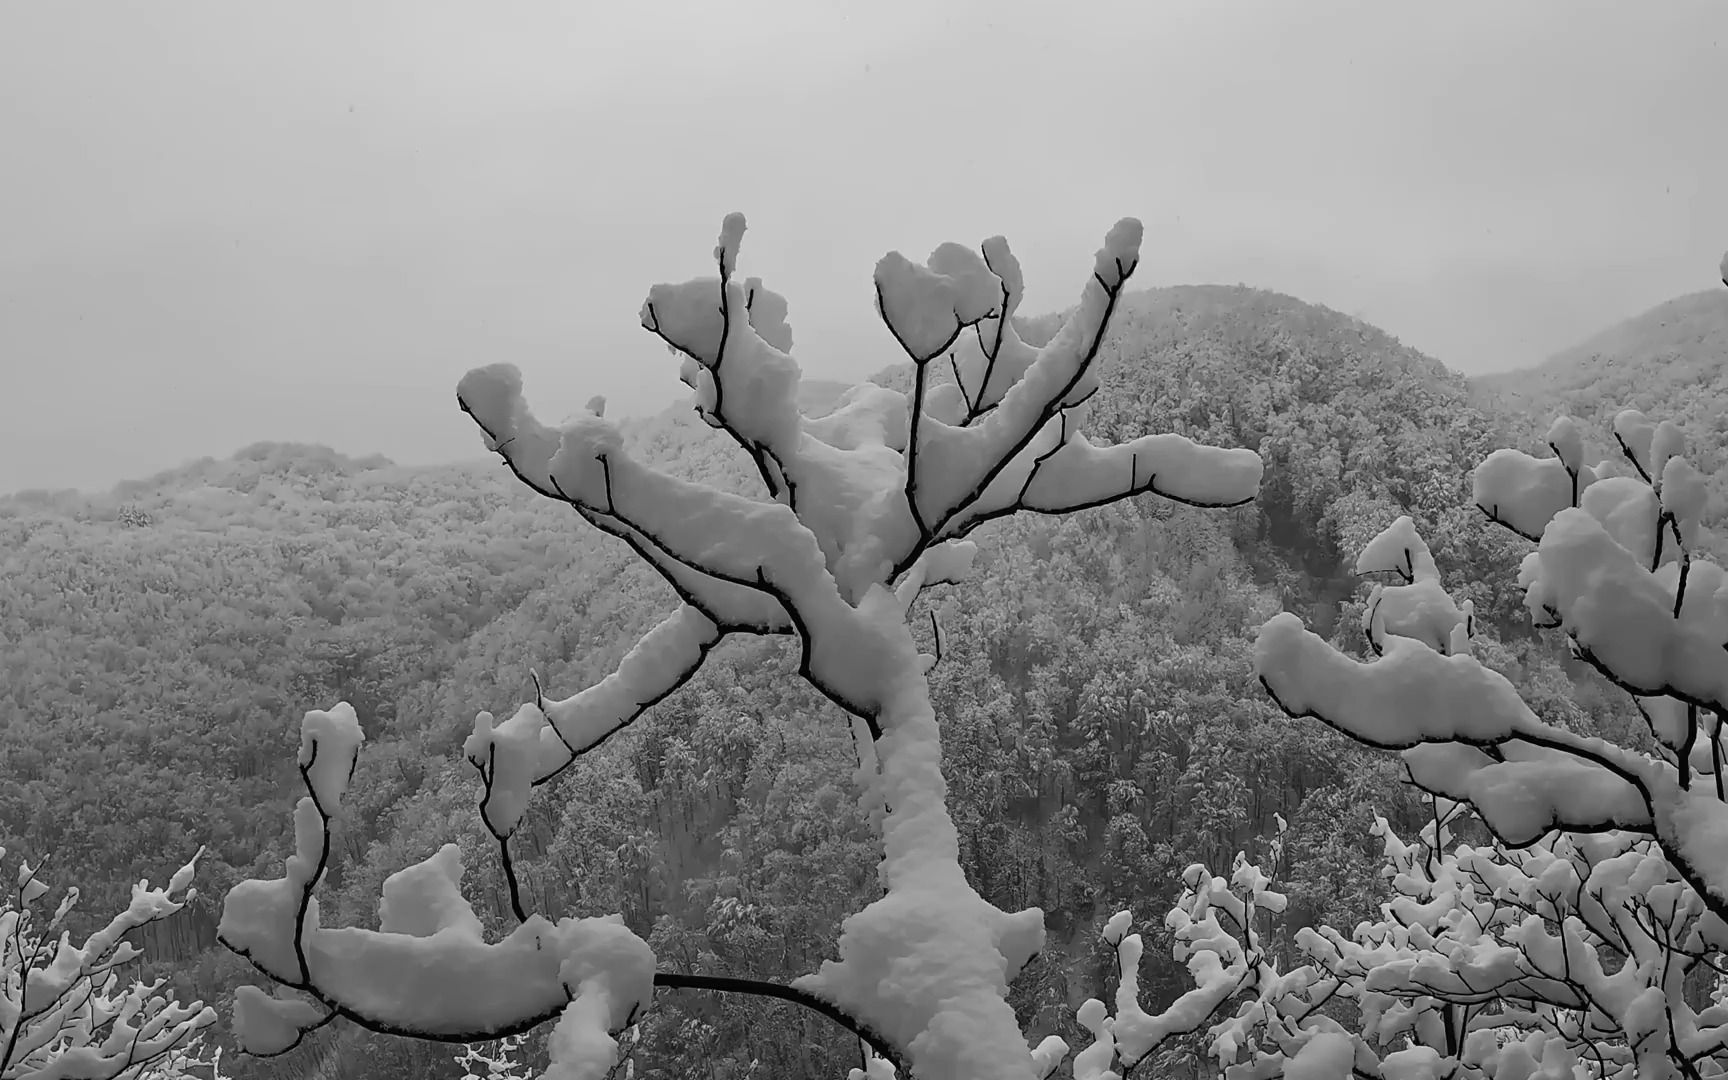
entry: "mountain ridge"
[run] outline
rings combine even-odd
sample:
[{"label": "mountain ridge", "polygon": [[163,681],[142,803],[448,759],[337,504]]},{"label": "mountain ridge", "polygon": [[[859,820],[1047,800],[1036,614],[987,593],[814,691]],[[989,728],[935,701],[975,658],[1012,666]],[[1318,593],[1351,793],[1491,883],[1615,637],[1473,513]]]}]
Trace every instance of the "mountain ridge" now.
[{"label": "mountain ridge", "polygon": [[1688,364],[1686,376],[1728,364],[1728,290],[1708,289],[1676,297],[1610,325],[1578,343],[1528,367],[1469,376],[1472,388],[1481,396],[1494,396],[1509,406],[1520,407],[1548,395],[1566,393],[1593,379],[1612,378],[1622,373],[1628,364],[1642,370],[1655,363],[1678,361]]}]

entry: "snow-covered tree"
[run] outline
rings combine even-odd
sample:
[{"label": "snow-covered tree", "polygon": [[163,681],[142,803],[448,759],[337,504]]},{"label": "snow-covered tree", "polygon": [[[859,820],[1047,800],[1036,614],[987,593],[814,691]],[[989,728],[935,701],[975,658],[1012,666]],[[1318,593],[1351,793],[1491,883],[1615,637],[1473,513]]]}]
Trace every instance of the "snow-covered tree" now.
[{"label": "snow-covered tree", "polygon": [[[457,398],[520,481],[628,545],[666,581],[681,603],[599,683],[562,700],[540,694],[502,722],[482,711],[464,749],[485,784],[480,814],[497,845],[519,926],[492,943],[460,891],[461,853],[453,844],[385,881],[379,931],[321,926],[315,891],[331,852],[330,836],[362,739],[349,707],[307,714],[299,759],[308,794],[295,812],[296,848],[281,879],[240,883],[227,897],[219,935],[289,993],[275,997],[249,987],[237,999],[237,1025],[248,1050],[273,1053],[338,1015],[378,1031],[454,1041],[493,1040],[555,1019],[547,1078],[602,1077],[617,1059],[614,1035],[643,1012],[657,986],[768,994],[808,1005],[852,1029],[877,1055],[868,1067],[931,1080],[1026,1080],[1048,1074],[1067,1049],[1055,1036],[1030,1049],[1005,998],[1009,983],[1045,942],[1040,910],[1000,911],[966,881],[945,796],[940,733],[925,675],[940,653],[920,650],[910,615],[924,590],[965,578],[976,550],[966,536],[982,524],[1014,513],[1060,514],[1148,493],[1201,506],[1234,506],[1255,497],[1262,469],[1255,452],[1204,447],[1170,433],[1099,446],[1083,434],[1088,399],[1100,388],[1097,362],[1110,318],[1139,259],[1140,223],[1118,222],[1095,257],[1077,306],[1047,346],[1027,346],[1011,322],[1024,288],[1019,264],[1003,239],[938,247],[922,266],[893,252],[874,271],[877,311],[916,371],[909,394],[862,384],[819,420],[801,416],[785,299],[736,271],[744,218],[727,217],[714,252],[717,275],[651,289],[641,323],[680,356],[700,416],[747,454],[763,487],[758,498],[738,496],[664,475],[631,458],[598,399],[558,429],[531,414],[514,366],[481,367],[462,378]],[[788,986],[656,970],[652,951],[615,917],[551,919],[523,908],[509,846],[534,786],[550,780],[688,680],[727,635],[783,635],[797,644],[800,675],[850,717],[862,794],[879,832],[881,897],[844,921],[835,958]]]},{"label": "snow-covered tree", "polygon": [[205,1034],[201,1032],[179,1047],[152,1062],[137,1076],[137,1080],[228,1080],[222,1070],[223,1049],[206,1041]]},{"label": "snow-covered tree", "polygon": [[196,894],[190,886],[198,856],[176,871],[165,887],[151,888],[145,879],[133,887],[130,905],[77,946],[63,924],[78,902],[78,889],[70,886],[52,910],[45,906],[51,887],[41,873],[43,863],[20,862],[12,888],[0,900],[0,1080],[138,1080],[173,1075],[185,1065],[210,1063],[189,1055],[201,1031],[215,1022],[215,1012],[200,1002],[180,1003],[157,982],[121,984],[119,969],[140,955],[125,935],[139,927],[175,914]]},{"label": "snow-covered tree", "polygon": [[[1459,849],[1450,865],[1426,858],[1405,872],[1421,905],[1454,904],[1457,918],[1424,931],[1433,954],[1409,967],[1406,983],[1384,972],[1369,979],[1369,990],[1423,992],[1445,1004],[1444,1072],[1488,1051],[1469,1025],[1497,1026],[1509,1014],[1518,1028],[1545,1033],[1525,1075],[1572,1075],[1568,1060],[1587,1058],[1589,1075],[1700,1076],[1720,1070],[1725,1012],[1688,1003],[1687,976],[1698,964],[1716,966],[1728,932],[1728,802],[1724,798],[1721,723],[1728,711],[1728,575],[1697,555],[1705,488],[1678,428],[1627,409],[1614,418],[1613,436],[1623,462],[1586,463],[1582,432],[1564,417],[1549,429],[1550,459],[1496,450],[1474,472],[1475,501],[1487,518],[1537,543],[1520,570],[1526,605],[1539,626],[1563,631],[1575,655],[1627,692],[1648,725],[1649,749],[1620,745],[1542,719],[1523,702],[1510,681],[1471,655],[1472,612],[1446,595],[1427,549],[1406,518],[1371,542],[1357,569],[1393,573],[1399,582],[1375,589],[1363,623],[1377,657],[1364,663],[1337,651],[1286,613],[1266,624],[1257,644],[1257,671],[1273,697],[1292,716],[1314,716],[1366,744],[1400,751],[1409,780],[1437,799],[1466,803],[1497,841],[1488,853]],[[1336,965],[1362,965],[1363,951],[1335,934]]]},{"label": "snow-covered tree", "polygon": [[[1304,963],[1281,969],[1255,912],[1279,912],[1284,904],[1259,868],[1239,855],[1228,881],[1196,865],[1185,874],[1186,889],[1165,920],[1196,985],[1156,1016],[1145,1013],[1136,998],[1142,941],[1128,930],[1129,912],[1118,913],[1103,934],[1117,954],[1119,980],[1112,1007],[1090,1000],[1078,1014],[1095,1039],[1076,1059],[1075,1080],[1122,1080],[1144,1074],[1171,1037],[1204,1031],[1206,1051],[1228,1080],[1284,1075],[1317,1038],[1336,1050],[1349,1040],[1346,1075],[1393,1080],[1610,1077],[1723,1075],[1728,1069],[1728,1008],[1688,988],[1699,974],[1715,977],[1723,956],[1698,929],[1704,910],[1695,893],[1675,878],[1652,841],[1629,832],[1551,835],[1525,849],[1452,843],[1452,829],[1468,817],[1467,807],[1434,797],[1433,816],[1410,844],[1376,818],[1394,896],[1348,935],[1328,926],[1300,928],[1294,939]],[[1321,1010],[1333,1002],[1348,1009],[1343,1021]]]},{"label": "snow-covered tree", "polygon": [[464,1069],[462,1080],[526,1080],[526,1074],[518,1056],[526,1039],[526,1035],[514,1035],[486,1045],[464,1044],[462,1052],[454,1057],[455,1063]]}]

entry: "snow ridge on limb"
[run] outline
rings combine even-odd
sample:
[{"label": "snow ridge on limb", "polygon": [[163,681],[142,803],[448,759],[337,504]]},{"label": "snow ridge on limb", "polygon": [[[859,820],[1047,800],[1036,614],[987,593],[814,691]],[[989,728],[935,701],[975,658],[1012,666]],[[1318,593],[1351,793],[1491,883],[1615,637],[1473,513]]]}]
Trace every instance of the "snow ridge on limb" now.
[{"label": "snow ridge on limb", "polygon": [[[459,889],[461,854],[451,846],[387,882],[381,931],[321,928],[314,891],[330,852],[329,832],[360,745],[358,724],[345,706],[307,718],[300,762],[309,793],[296,811],[296,849],[281,880],[244,882],[228,895],[222,938],[293,996],[243,995],[237,1015],[253,1050],[274,1053],[338,1014],[380,1031],[454,1041],[507,1036],[561,1014],[552,1039],[557,1080],[595,1075],[616,1057],[612,1036],[646,1004],[652,987],[738,991],[793,1000],[844,1025],[872,1048],[874,1076],[890,1069],[926,1080],[1033,1080],[1050,1074],[1067,1050],[1059,1038],[1029,1046],[1006,1000],[1009,985],[1045,941],[1040,910],[1001,911],[973,890],[960,867],[958,833],[947,810],[940,733],[925,676],[942,651],[940,622],[932,618],[937,654],[920,653],[910,623],[921,593],[967,577],[976,551],[962,536],[986,520],[1016,512],[1057,513],[1149,492],[1210,506],[1250,500],[1261,478],[1258,456],[1159,434],[1116,447],[1094,446],[1079,433],[1086,399],[1099,387],[1095,360],[1118,298],[1139,258],[1140,224],[1126,219],[1109,232],[1075,314],[1048,347],[1029,350],[1009,322],[1021,289],[1020,268],[999,237],[985,242],[982,254],[943,244],[921,268],[894,254],[878,264],[878,305],[888,329],[921,366],[913,394],[858,387],[821,421],[802,418],[785,301],[737,272],[745,220],[729,215],[714,249],[716,275],[650,290],[641,321],[677,354],[703,420],[732,438],[755,464],[764,492],[748,499],[677,479],[632,459],[598,399],[556,430],[535,419],[513,366],[479,367],[460,380],[457,399],[518,479],[629,545],[670,584],[683,606],[641,640],[610,677],[564,700],[547,700],[543,687],[503,722],[481,712],[463,750],[486,787],[480,813],[497,844],[518,928],[490,944]],[[683,683],[724,634],[795,634],[800,648],[799,674],[848,713],[858,748],[860,788],[880,832],[882,897],[844,921],[835,957],[787,987],[706,974],[654,973],[648,948],[613,919],[551,921],[524,909],[509,846],[533,789]],[[970,330],[989,354],[968,391],[926,396],[925,369]],[[434,991],[420,999],[399,989],[460,968],[461,1003]]]},{"label": "snow ridge on limb", "polygon": [[123,937],[136,928],[171,916],[197,895],[191,883],[202,848],[159,889],[143,880],[134,885],[129,906],[76,946],[61,925],[79,900],[78,890],[70,887],[51,912],[41,906],[51,887],[41,874],[42,864],[20,863],[12,888],[0,901],[0,1078],[7,1080],[114,1080],[184,1060],[217,1015],[200,1002],[181,1003],[163,988],[162,979],[148,984],[136,981],[122,989],[117,969],[139,957],[139,950]]}]

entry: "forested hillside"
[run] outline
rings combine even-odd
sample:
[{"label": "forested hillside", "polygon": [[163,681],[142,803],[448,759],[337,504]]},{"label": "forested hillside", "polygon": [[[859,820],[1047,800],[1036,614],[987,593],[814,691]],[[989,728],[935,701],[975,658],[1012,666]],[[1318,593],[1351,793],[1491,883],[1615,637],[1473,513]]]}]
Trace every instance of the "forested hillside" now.
[{"label": "forested hillside", "polygon": [[[1413,516],[1454,593],[1483,611],[1481,652],[1552,719],[1587,730],[1617,723],[1602,683],[1531,634],[1514,594],[1520,543],[1486,527],[1471,502],[1469,470],[1493,448],[1541,423],[1555,402],[1583,411],[1637,403],[1682,419],[1714,454],[1728,430],[1728,373],[1687,359],[1724,345],[1728,296],[1686,297],[1526,379],[1483,380],[1501,398],[1473,403],[1464,379],[1363,322],[1283,296],[1242,288],[1183,287],[1132,294],[1115,317],[1088,430],[1106,442],[1153,430],[1259,451],[1267,466],[1259,500],[1233,511],[1197,511],[1147,496],[1061,518],[1004,521],[978,530],[984,573],[944,599],[944,652],[931,677],[968,878],[997,906],[1045,908],[1051,944],[1015,986],[1026,1030],[1076,1036],[1072,1008],[1101,989],[1113,958],[1096,944],[1099,923],[1119,908],[1168,909],[1190,862],[1222,867],[1282,817],[1291,824],[1275,871],[1293,903],[1280,935],[1322,920],[1348,926],[1381,895],[1380,852],[1368,831],[1376,810],[1405,828],[1417,812],[1389,759],[1279,712],[1253,676],[1253,634],[1276,611],[1297,610],[1345,649],[1364,652],[1354,553],[1398,515]],[[335,871],[331,921],[372,926],[382,877],[461,836],[484,919],[501,926],[509,904],[473,809],[480,787],[457,751],[481,708],[503,716],[534,695],[530,669],[559,697],[599,679],[675,599],[625,548],[517,484],[495,464],[413,469],[310,446],[263,444],[94,495],[34,492],[0,499],[0,845],[51,856],[98,912],[125,902],[122,884],[178,864],[204,843],[200,899],[144,942],[150,962],[190,993],[219,999],[245,965],[214,945],[216,900],[237,879],[266,873],[286,848],[300,713],[344,699],[354,704],[369,739],[340,841],[353,862]],[[831,949],[839,919],[875,889],[868,824],[851,791],[856,754],[835,706],[782,677],[798,663],[790,643],[724,644],[692,682],[558,780],[532,806],[518,841],[524,883],[541,910],[622,914],[665,962],[768,979],[810,971]],[[637,1076],[843,1076],[857,1049],[844,1033],[791,1007],[691,995],[665,1000],[645,1020]],[[327,1076],[380,1079],[458,1075],[445,1047],[412,1048],[338,1027],[254,1075],[302,1075],[336,1045]],[[628,429],[633,451],[675,473],[745,492],[752,476],[739,450],[682,407]],[[1169,1000],[1187,980],[1164,939],[1149,943],[1145,976],[1151,998]],[[805,384],[805,410],[825,412],[839,388]],[[1030,343],[1054,333],[1055,318],[1022,322]]]}]

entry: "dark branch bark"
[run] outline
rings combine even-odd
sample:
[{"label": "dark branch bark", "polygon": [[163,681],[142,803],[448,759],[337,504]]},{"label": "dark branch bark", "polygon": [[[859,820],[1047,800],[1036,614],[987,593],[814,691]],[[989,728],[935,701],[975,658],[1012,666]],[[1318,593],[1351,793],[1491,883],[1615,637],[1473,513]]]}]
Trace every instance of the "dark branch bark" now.
[{"label": "dark branch bark", "polygon": [[896,1047],[878,1032],[847,1014],[831,1003],[805,991],[783,984],[734,977],[662,972],[654,975],[654,986],[670,989],[686,989],[745,994],[782,1000],[799,1005],[825,1016],[869,1045],[873,1052],[893,1065],[900,1076],[908,1075],[906,1066]]}]

